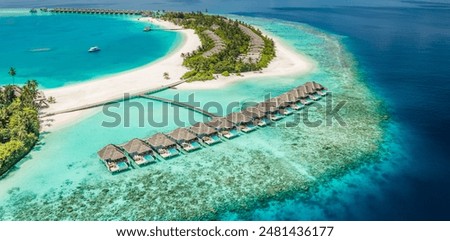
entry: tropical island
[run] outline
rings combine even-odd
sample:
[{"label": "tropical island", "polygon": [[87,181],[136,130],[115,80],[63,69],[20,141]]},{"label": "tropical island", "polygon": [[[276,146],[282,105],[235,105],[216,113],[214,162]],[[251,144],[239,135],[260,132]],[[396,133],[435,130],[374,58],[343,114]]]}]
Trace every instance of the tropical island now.
[{"label": "tropical island", "polygon": [[[141,32],[144,24],[163,31],[177,31],[182,38],[175,48],[162,58],[136,69],[80,83],[44,90],[46,96],[54,96],[57,102],[40,111],[42,123],[52,123],[51,127],[43,125],[41,130],[48,132],[38,148],[14,175],[9,175],[0,182],[1,198],[0,219],[5,220],[207,220],[226,219],[233,212],[241,214],[272,199],[282,199],[296,192],[307,193],[321,182],[337,176],[351,168],[366,162],[377,150],[382,136],[379,104],[354,73],[352,62],[337,39],[314,29],[296,25],[252,19],[248,22],[274,33],[269,35],[273,44],[272,50],[266,52],[270,62],[264,69],[264,36],[249,26],[242,23],[250,19],[242,18],[242,22],[217,17],[217,23],[207,23],[205,28],[188,27],[191,21],[200,25],[205,17],[198,13],[177,18],[178,13],[166,13],[159,16],[140,16],[128,21],[142,21],[135,30]],[[143,128],[103,128],[98,121],[105,117],[97,107],[113,101],[123,100],[125,92],[146,103],[142,96],[154,90],[165,90],[159,97],[170,98],[171,91],[185,96],[194,90],[207,89],[209,91],[195,91],[204,103],[212,99],[225,106],[232,101],[258,101],[258,106],[240,112],[224,113],[221,118],[180,129],[147,127]],[[345,114],[346,128],[336,125],[307,128],[301,124],[288,129],[277,125],[268,129],[261,119],[272,119],[281,124],[290,122],[304,107],[326,100],[324,86],[331,89],[337,101],[348,101],[350,106]],[[233,29],[238,35],[247,32],[238,50],[221,31],[221,23],[232,25],[222,27]],[[99,160],[103,157],[111,172],[127,167],[117,163],[130,157],[131,170],[114,176],[107,172]],[[171,146],[177,146],[182,153],[168,162],[159,157],[172,155]],[[202,135],[201,147],[194,142],[184,143],[195,135]],[[271,102],[263,101],[266,93],[281,94]],[[303,39],[289,46],[281,40],[294,40]],[[226,56],[241,67],[233,69]],[[321,108],[313,117],[318,118],[326,113]],[[230,140],[216,136],[218,132]],[[166,91],[168,85],[177,87]],[[227,53],[226,47],[236,52]],[[161,111],[161,105],[152,111]],[[99,10],[88,11],[106,14]],[[194,81],[211,78],[215,78],[207,81]],[[242,81],[251,78],[259,81]],[[86,119],[88,112],[93,116]]]},{"label": "tropical island", "polygon": [[184,74],[182,78],[190,81],[215,79],[214,74],[220,74],[226,77],[233,73],[239,75],[243,72],[258,71],[267,67],[276,54],[273,40],[263,35],[261,31],[256,29],[252,26],[236,20],[234,21],[221,16],[207,15],[200,12],[196,13],[168,12],[161,16],[161,19],[172,22],[189,29],[194,29],[196,34],[199,36],[202,44],[198,49],[190,53],[182,54],[184,58],[183,66],[189,67],[190,71]]},{"label": "tropical island", "polygon": [[[139,68],[105,77],[98,78],[92,81],[45,90],[45,95],[55,97],[58,101],[45,111],[45,115],[52,119],[52,126],[43,128],[47,130],[54,129],[71,122],[86,114],[91,109],[107,103],[123,99],[125,93],[129,94],[128,98],[135,98],[147,93],[174,87],[181,89],[217,89],[234,82],[252,78],[276,76],[289,76],[307,73],[315,68],[314,62],[308,58],[293,51],[280,40],[268,37],[259,30],[248,24],[221,16],[204,14],[200,12],[189,13],[177,12],[144,11],[140,12],[119,11],[59,8],[48,10],[53,14],[79,13],[117,15],[140,15],[135,20],[152,25],[159,30],[170,31],[175,31],[181,35],[183,39],[178,47],[162,59]],[[89,93],[80,97],[79,93]],[[72,96],[77,96],[76,101]]]},{"label": "tropical island", "polygon": [[[159,12],[144,11],[140,12],[118,11],[109,14],[120,14],[141,15],[140,21],[150,21],[168,30],[182,28],[181,33],[185,35],[186,40],[177,52],[177,56],[171,55],[178,61],[166,61],[171,63],[167,65],[168,71],[164,71],[162,75],[164,80],[170,82],[182,80],[178,83],[218,79],[219,75],[223,78],[228,78],[232,75],[242,78],[244,73],[250,72],[259,73],[270,64],[277,55],[274,41],[252,26],[243,22],[216,15],[210,15],[199,12],[186,13],[182,12]],[[45,90],[49,95],[57,96],[58,102],[46,100],[43,92],[38,91],[36,81],[27,81],[23,88],[16,85],[7,85],[1,88],[1,116],[0,175],[5,173],[28,153],[36,143],[39,137],[39,132],[51,129],[51,125],[40,126],[40,122],[47,122],[50,116],[52,121],[66,122],[75,119],[74,116],[79,116],[83,109],[102,105],[96,103],[92,104],[93,100],[103,99],[94,94],[87,96],[88,102],[79,101],[75,103],[66,101],[65,97],[71,98],[83,88],[89,87],[96,88],[97,81],[55,89]],[[87,13],[104,14],[105,12],[95,12],[79,9],[52,9],[48,12],[57,13]],[[119,99],[127,88],[120,88],[120,95],[114,93],[114,89],[110,89],[103,97],[107,103],[114,94],[114,100]],[[137,91],[141,92],[149,87],[137,84]],[[117,75],[116,78],[122,80],[128,77]],[[135,76],[143,77],[144,73],[139,73]],[[48,108],[39,112],[43,105]],[[108,78],[104,80],[111,83],[112,78]],[[169,72],[176,70],[176,74],[171,73],[169,78]],[[47,13],[47,9],[39,11]],[[280,54],[282,59],[286,55]]]}]

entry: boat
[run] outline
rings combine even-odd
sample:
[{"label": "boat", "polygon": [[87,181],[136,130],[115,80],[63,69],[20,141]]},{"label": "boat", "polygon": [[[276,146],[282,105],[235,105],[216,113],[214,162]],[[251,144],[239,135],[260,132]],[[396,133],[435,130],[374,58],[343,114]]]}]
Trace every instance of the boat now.
[{"label": "boat", "polygon": [[96,52],[100,51],[100,48],[96,46],[92,47],[87,51],[90,52]]},{"label": "boat", "polygon": [[148,27],[145,27],[143,31],[146,32],[147,32],[151,31],[151,27],[150,26],[146,26]]},{"label": "boat", "polygon": [[33,8],[33,9],[30,10],[30,13],[37,13],[37,10]]}]

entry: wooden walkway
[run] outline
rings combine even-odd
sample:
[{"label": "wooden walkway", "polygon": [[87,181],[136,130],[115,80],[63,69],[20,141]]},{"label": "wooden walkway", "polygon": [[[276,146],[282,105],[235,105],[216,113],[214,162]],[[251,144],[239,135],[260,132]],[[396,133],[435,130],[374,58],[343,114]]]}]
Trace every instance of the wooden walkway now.
[{"label": "wooden walkway", "polygon": [[73,112],[89,109],[102,106],[108,104],[115,103],[121,101],[127,100],[140,97],[146,94],[150,94],[162,91],[176,86],[181,84],[185,82],[185,80],[181,80],[176,82],[158,87],[157,88],[147,89],[130,95],[125,99],[123,96],[119,98],[115,98],[102,101],[77,107],[67,109],[53,112],[45,113],[40,117],[44,117],[53,116],[55,115]]},{"label": "wooden walkway", "polygon": [[55,8],[48,10],[52,13],[67,13],[88,14],[100,14],[121,15],[143,15],[144,13],[148,13],[148,11],[128,10],[123,10],[103,9],[97,9],[77,8]]},{"label": "wooden walkway", "polygon": [[149,94],[144,94],[140,96],[143,98],[154,100],[162,102],[167,103],[185,108],[186,108],[212,118],[216,117],[220,117],[218,115],[214,114],[202,109],[191,105],[187,103],[180,102],[173,100],[168,99],[160,97],[148,95]]}]

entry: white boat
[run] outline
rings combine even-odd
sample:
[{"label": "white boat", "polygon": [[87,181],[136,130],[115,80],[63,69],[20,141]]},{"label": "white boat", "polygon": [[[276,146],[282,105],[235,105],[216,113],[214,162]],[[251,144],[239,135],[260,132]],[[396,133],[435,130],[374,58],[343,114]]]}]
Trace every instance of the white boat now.
[{"label": "white boat", "polygon": [[100,51],[100,48],[96,46],[92,47],[87,51],[90,52],[96,52]]},{"label": "white boat", "polygon": [[148,27],[145,27],[143,31],[146,32],[147,32],[151,31],[151,27],[150,26],[146,26]]}]

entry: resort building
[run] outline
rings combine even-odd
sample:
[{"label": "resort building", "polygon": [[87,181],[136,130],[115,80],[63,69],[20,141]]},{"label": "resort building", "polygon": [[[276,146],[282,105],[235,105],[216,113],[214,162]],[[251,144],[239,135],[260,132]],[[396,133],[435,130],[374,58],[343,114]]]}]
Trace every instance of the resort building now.
[{"label": "resort building", "polygon": [[199,144],[197,136],[192,133],[185,128],[179,128],[167,134],[168,138],[169,137],[182,147],[184,150],[190,152],[201,148],[200,144]]},{"label": "resort building", "polygon": [[311,102],[307,100],[308,96],[309,96],[308,92],[306,88],[307,87],[303,85],[301,86],[300,86],[295,89],[298,93],[300,97],[300,100],[301,104],[306,105],[310,104]]},{"label": "resort building", "polygon": [[193,125],[193,126],[189,128],[189,131],[193,133],[206,144],[211,145],[218,143],[221,141],[219,137],[218,138],[218,134],[217,130],[205,124],[205,123],[200,122]]},{"label": "resort building", "polygon": [[236,127],[237,126],[223,117],[215,117],[217,118],[213,118],[213,120],[205,124],[211,127],[216,129],[220,134],[221,135],[226,138],[229,139],[236,137],[240,134],[239,133]]},{"label": "resort building", "polygon": [[122,147],[134,161],[138,166],[140,166],[152,163],[156,163],[156,162],[153,151],[150,146],[149,146],[143,141],[139,139],[135,138],[124,145]]},{"label": "resort building", "polygon": [[261,127],[266,126],[268,123],[267,117],[265,112],[256,107],[249,107],[244,110],[241,112],[245,115],[253,119],[253,123]]},{"label": "resort building", "polygon": [[129,156],[139,166],[150,163],[156,162],[155,154],[152,149],[164,158],[172,157],[180,154],[179,147],[188,152],[201,148],[201,142],[210,145],[221,142],[221,136],[230,139],[240,135],[239,131],[248,132],[269,124],[270,120],[275,121],[281,119],[297,110],[310,103],[308,100],[314,101],[320,99],[313,95],[327,95],[326,88],[319,84],[314,82],[308,82],[305,84],[297,87],[278,96],[260,103],[255,106],[249,107],[239,112],[231,113],[225,117],[215,117],[209,122],[205,123],[199,122],[188,128],[179,128],[167,134],[158,133],[148,138],[145,142],[136,138],[121,146],[122,149],[114,145],[110,144],[97,153],[111,172],[115,172],[128,169],[129,165],[127,157],[124,153],[125,151]]},{"label": "resort building", "polygon": [[314,82],[312,82],[314,86],[315,89],[320,96],[324,96],[327,95],[327,89],[325,87],[318,83]]},{"label": "resort building", "polygon": [[256,129],[256,127],[257,126],[253,125],[253,119],[247,115],[241,112],[236,112],[229,114],[226,118],[227,120],[231,122],[237,126],[239,126],[240,130],[244,132],[248,132],[252,131]]},{"label": "resort building", "polygon": [[205,30],[203,33],[207,35],[213,41],[214,45],[214,47],[208,51],[203,53],[202,56],[207,58],[219,53],[226,49],[226,45],[220,37],[212,31],[210,30]]},{"label": "resort building", "polygon": [[291,106],[294,110],[298,110],[302,108],[304,105],[300,103],[300,99],[301,99],[299,92],[295,89],[292,90],[286,93],[289,94],[294,100],[294,101],[291,105]]},{"label": "resort building", "polygon": [[173,157],[179,155],[179,153],[176,147],[176,143],[165,135],[161,133],[157,133],[146,140],[147,143],[160,155],[164,158],[168,158]]},{"label": "resort building", "polygon": [[273,98],[264,102],[259,103],[256,107],[266,114],[271,121],[277,121],[283,118],[284,118],[284,116],[280,111],[281,105],[280,101],[276,98]]},{"label": "resort building", "polygon": [[120,149],[120,148],[112,144],[109,144],[103,148],[99,151],[97,153],[100,158],[105,164],[109,171],[113,173],[121,171],[126,170],[130,167],[129,166],[128,160],[124,154]]},{"label": "resort building", "polygon": [[288,115],[293,114],[293,110],[297,109],[297,107],[299,106],[295,105],[296,101],[296,98],[292,95],[288,93],[285,93],[281,95],[277,98],[281,101],[281,105],[283,114]]}]

